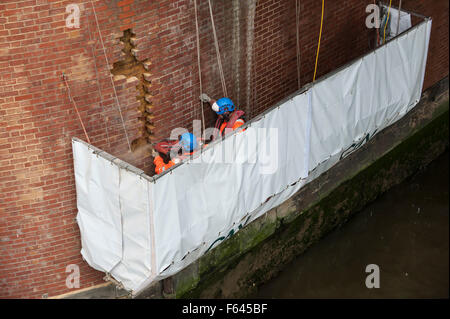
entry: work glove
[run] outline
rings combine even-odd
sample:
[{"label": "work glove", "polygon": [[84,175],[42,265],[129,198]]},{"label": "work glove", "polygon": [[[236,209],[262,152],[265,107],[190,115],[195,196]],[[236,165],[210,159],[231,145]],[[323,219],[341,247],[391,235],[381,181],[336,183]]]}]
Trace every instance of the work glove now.
[{"label": "work glove", "polygon": [[200,98],[201,101],[207,103],[208,103],[212,100],[207,94],[203,93],[202,93],[199,98]]}]

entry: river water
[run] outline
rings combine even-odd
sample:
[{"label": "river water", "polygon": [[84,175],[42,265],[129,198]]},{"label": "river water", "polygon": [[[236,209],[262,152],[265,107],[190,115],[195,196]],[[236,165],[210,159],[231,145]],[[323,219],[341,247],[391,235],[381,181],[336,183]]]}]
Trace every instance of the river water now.
[{"label": "river water", "polygon": [[[275,278],[260,287],[252,298],[449,298],[449,155],[448,151],[424,169],[400,184],[394,187],[353,217],[348,223],[331,233],[291,263]],[[368,264],[376,264],[379,268],[379,288],[367,289],[366,284],[366,277],[375,273],[365,273]]]}]

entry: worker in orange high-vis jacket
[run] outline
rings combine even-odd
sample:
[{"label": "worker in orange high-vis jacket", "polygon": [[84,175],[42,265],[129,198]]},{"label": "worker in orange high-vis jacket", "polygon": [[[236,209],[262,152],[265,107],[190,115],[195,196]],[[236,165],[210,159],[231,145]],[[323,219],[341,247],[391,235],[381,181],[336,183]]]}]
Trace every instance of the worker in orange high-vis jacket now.
[{"label": "worker in orange high-vis jacket", "polygon": [[155,174],[160,174],[180,162],[180,159],[178,158],[171,159],[170,151],[174,148],[178,141],[174,140],[175,141],[169,140],[165,140],[158,143],[153,149],[158,153],[154,155]]},{"label": "worker in orange high-vis jacket", "polygon": [[200,98],[204,103],[209,103],[218,116],[216,121],[215,128],[215,132],[211,139],[214,140],[218,135],[223,136],[225,135],[227,131],[233,131],[244,125],[245,121],[244,112],[240,110],[237,110],[232,100],[226,97],[221,98],[216,101],[212,99],[206,94],[202,94]]}]

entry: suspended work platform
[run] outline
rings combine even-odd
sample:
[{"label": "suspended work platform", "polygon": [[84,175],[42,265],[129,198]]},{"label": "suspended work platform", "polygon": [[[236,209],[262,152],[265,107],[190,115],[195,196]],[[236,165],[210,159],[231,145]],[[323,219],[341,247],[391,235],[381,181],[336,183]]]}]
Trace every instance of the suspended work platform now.
[{"label": "suspended work platform", "polygon": [[79,139],[72,138],[78,210],[77,220],[81,234],[83,258],[94,268],[106,273],[135,296],[152,283],[177,273],[244,226],[285,201],[310,182],[360,146],[369,138],[401,118],[416,105],[421,97],[432,21],[426,17],[422,22],[408,29],[375,50],[305,87],[246,124],[243,130],[229,134],[224,140],[215,142],[163,174],[151,178],[142,171]]}]

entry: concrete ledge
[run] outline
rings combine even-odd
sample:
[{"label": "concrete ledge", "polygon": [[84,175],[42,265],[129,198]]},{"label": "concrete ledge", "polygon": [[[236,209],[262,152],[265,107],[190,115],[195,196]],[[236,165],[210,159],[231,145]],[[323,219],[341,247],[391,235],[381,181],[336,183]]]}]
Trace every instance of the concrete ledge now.
[{"label": "concrete ledge", "polygon": [[[126,290],[121,288],[114,282],[105,282],[105,283],[82,289],[77,290],[64,294],[48,298],[49,299],[131,299],[132,297],[131,293]],[[163,298],[162,282],[155,282],[149,287],[137,298],[140,299],[159,299]]]},{"label": "concrete ledge", "polygon": [[48,299],[117,299],[128,298],[129,296],[128,292],[122,289],[118,289],[114,284],[110,282],[105,283],[86,288],[78,290],[57,296],[51,297]]},{"label": "concrete ledge", "polygon": [[[445,151],[448,146],[448,78],[445,78],[424,93],[419,104],[402,119],[380,132],[357,151],[348,156],[318,178],[303,188],[289,200],[243,228],[239,232],[210,251],[188,267],[172,277],[174,296],[178,298],[235,298],[244,297],[254,292],[257,286],[272,278],[287,263],[302,253],[310,246],[330,231],[346,222],[351,216],[391,187],[397,184]],[[139,297],[146,298],[144,291]]]}]

